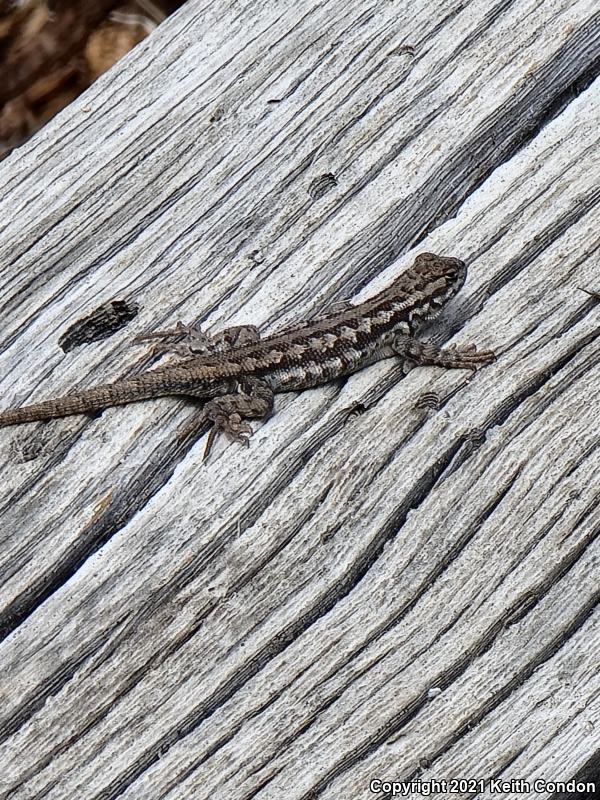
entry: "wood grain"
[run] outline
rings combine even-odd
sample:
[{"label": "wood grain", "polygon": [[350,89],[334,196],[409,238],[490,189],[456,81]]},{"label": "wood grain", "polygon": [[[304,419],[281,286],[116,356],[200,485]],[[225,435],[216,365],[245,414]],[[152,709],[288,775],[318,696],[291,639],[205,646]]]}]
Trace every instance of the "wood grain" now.
[{"label": "wood grain", "polygon": [[[394,361],[376,365],[341,384],[277,398],[275,415],[257,429],[248,450],[221,442],[205,464],[197,408],[169,399],[108,410],[98,419],[73,418],[1,432],[0,441],[0,691],[0,797],[23,798],[372,798],[371,780],[490,778],[560,781],[583,775],[597,757],[600,702],[598,607],[600,306],[578,287],[599,291],[598,52],[600,29],[593,3],[569,0],[540,4],[528,0],[330,3],[188,3],[29,143],[0,164],[1,407],[28,402],[130,373],[148,361],[129,339],[143,331],[194,318],[211,330],[248,321],[268,330],[310,314],[343,297],[362,299],[386,284],[423,250],[458,256],[470,264],[468,284],[429,336],[497,350],[498,362],[477,374],[417,368],[404,379]],[[72,325],[114,298],[141,304],[138,316],[111,338],[63,352],[57,341]]]}]

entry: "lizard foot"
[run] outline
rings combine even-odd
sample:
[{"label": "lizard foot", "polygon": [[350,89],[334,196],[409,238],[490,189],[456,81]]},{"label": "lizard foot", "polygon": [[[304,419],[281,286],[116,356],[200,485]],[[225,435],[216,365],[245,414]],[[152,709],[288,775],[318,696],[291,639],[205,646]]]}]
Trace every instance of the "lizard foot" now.
[{"label": "lizard foot", "polygon": [[204,461],[208,456],[217,434],[222,431],[229,439],[243,444],[247,446],[253,431],[247,420],[248,418],[261,419],[266,417],[273,407],[273,392],[268,383],[260,379],[249,377],[237,382],[237,391],[231,393],[218,396],[206,403],[204,407],[204,415],[213,425],[208,437],[204,455]]},{"label": "lizard foot", "polygon": [[460,345],[453,344],[440,351],[442,355],[442,360],[446,360],[446,364],[439,364],[451,368],[459,368],[476,370],[481,367],[492,363],[496,360],[496,356],[494,352],[487,350],[483,350],[479,351],[475,344]]},{"label": "lizard foot", "polygon": [[453,344],[445,348],[441,348],[431,343],[424,343],[413,337],[402,334],[397,334],[392,344],[392,350],[404,359],[403,364],[404,372],[415,366],[427,366],[434,365],[450,369],[468,369],[475,370],[495,361],[495,355],[492,351],[486,350],[478,351],[475,345],[459,345]]},{"label": "lizard foot", "polygon": [[231,440],[242,444],[248,446],[250,437],[253,432],[249,423],[243,419],[239,413],[235,412],[228,414],[219,409],[218,406],[211,408],[212,403],[208,403],[206,409],[206,416],[214,423],[209,433],[203,457],[205,461],[209,455],[217,435],[222,432]]}]

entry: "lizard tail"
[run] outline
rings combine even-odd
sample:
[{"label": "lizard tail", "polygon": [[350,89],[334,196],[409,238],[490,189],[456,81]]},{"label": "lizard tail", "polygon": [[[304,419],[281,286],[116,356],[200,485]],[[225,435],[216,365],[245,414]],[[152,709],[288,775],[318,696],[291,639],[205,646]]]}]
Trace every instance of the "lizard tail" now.
[{"label": "lizard tail", "polygon": [[[96,390],[83,391],[71,396],[66,396],[0,412],[0,427],[4,427],[17,424],[77,414],[99,411],[110,405],[118,404],[118,399],[100,391],[103,387],[98,386]],[[128,402],[125,398],[122,402]]]},{"label": "lizard tail", "polygon": [[18,424],[78,414],[94,413],[108,407],[127,404],[163,396],[185,394],[189,380],[187,375],[183,374],[179,380],[177,375],[173,379],[165,378],[159,382],[151,371],[139,376],[109,384],[99,385],[86,390],[77,391],[60,397],[0,412],[0,428]]}]

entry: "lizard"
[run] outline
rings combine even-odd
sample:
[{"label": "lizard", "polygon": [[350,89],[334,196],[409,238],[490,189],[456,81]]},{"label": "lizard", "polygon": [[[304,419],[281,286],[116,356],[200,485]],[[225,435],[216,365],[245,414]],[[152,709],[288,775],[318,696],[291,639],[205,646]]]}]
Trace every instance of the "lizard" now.
[{"label": "lizard", "polygon": [[205,401],[203,413],[212,424],[204,454],[206,458],[218,433],[223,432],[232,440],[247,445],[253,431],[247,419],[263,419],[272,411],[275,393],[307,389],[353,373],[381,359],[396,356],[403,358],[405,367],[436,365],[442,367],[474,370],[495,360],[495,354],[490,350],[478,351],[474,345],[442,348],[422,341],[415,335],[423,325],[435,317],[463,286],[467,273],[466,264],[458,258],[422,253],[416,257],[412,266],[397,277],[388,288],[359,304],[353,305],[344,300],[343,307],[264,336],[252,325],[231,327],[212,337],[191,326],[179,322],[175,328],[139,336],[138,340],[158,339],[160,348],[183,355],[182,360],[142,372],[135,376],[73,392],[60,397],[0,412],[0,427],[71,415],[97,412],[109,407],[165,396],[185,396]]}]

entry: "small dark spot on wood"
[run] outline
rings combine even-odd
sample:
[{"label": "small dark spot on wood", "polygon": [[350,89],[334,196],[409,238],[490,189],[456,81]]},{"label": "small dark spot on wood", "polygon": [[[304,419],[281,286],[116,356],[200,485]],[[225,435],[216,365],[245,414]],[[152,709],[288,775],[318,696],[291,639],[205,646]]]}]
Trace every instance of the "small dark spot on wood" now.
[{"label": "small dark spot on wood", "polygon": [[414,46],[406,44],[407,45],[401,45],[393,50],[389,54],[390,56],[394,56],[407,55],[414,56],[415,52]]},{"label": "small dark spot on wood", "polygon": [[60,336],[57,344],[67,353],[79,345],[105,339],[111,336],[126,325],[137,316],[140,307],[137,303],[124,300],[112,300],[100,306],[85,317],[79,320]]},{"label": "small dark spot on wood", "polygon": [[418,396],[415,402],[415,407],[419,409],[423,409],[436,411],[439,410],[441,403],[441,398],[436,392],[428,391],[429,392],[424,392]]},{"label": "small dark spot on wood", "polygon": [[486,439],[486,432],[479,428],[475,428],[468,432],[467,441],[475,448],[477,448],[484,444]]},{"label": "small dark spot on wood", "polygon": [[309,186],[308,191],[311,197],[315,200],[319,199],[336,186],[337,186],[337,181],[335,177],[332,173],[325,173],[314,179]]},{"label": "small dark spot on wood", "polygon": [[345,424],[351,420],[356,419],[367,411],[367,406],[362,403],[357,403],[347,409],[346,410],[346,418],[343,424]]},{"label": "small dark spot on wood", "polygon": [[19,460],[23,463],[35,460],[44,452],[44,442],[39,439],[35,439],[22,445],[19,451]]},{"label": "small dark spot on wood", "polygon": [[248,258],[254,265],[258,265],[264,262],[264,257],[260,250],[256,249],[249,253]]},{"label": "small dark spot on wood", "polygon": [[210,123],[215,123],[219,121],[223,118],[225,113],[223,107],[217,107],[211,115],[209,119]]},{"label": "small dark spot on wood", "polygon": [[267,100],[267,104],[277,104],[281,102],[282,102],[282,100],[277,98],[275,98]]},{"label": "small dark spot on wood", "polygon": [[486,437],[486,432],[478,428],[474,428],[468,432],[465,438],[462,454],[463,458],[469,457],[470,456],[485,443]]}]

